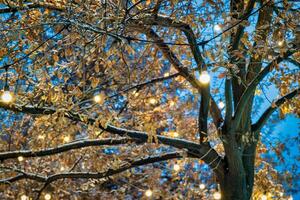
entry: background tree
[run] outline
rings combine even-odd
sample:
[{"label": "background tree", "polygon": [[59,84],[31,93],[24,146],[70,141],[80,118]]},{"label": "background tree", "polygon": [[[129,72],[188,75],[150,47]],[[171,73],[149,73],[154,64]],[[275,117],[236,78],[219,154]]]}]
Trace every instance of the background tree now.
[{"label": "background tree", "polygon": [[[286,198],[277,172],[255,151],[264,152],[269,148],[260,142],[260,131],[275,110],[279,108],[281,117],[288,113],[299,113],[300,104],[299,93],[299,1],[257,1],[253,0],[211,1],[143,0],[139,1],[115,0],[91,1],[71,0],[17,1],[1,0],[1,81],[3,89],[0,102],[2,123],[1,132],[1,197],[8,199],[42,198],[47,199],[100,197],[106,199],[135,199],[139,198],[170,199],[249,199]],[[260,91],[264,92],[267,88],[280,96],[272,101],[259,117],[255,117],[255,94]],[[258,174],[254,185],[255,169]]]}]

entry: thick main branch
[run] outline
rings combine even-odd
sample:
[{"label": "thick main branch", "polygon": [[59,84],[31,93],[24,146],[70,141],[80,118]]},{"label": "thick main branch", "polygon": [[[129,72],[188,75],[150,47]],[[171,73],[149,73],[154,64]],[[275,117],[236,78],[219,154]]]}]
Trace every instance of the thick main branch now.
[{"label": "thick main branch", "polygon": [[0,160],[2,161],[8,159],[16,158],[20,156],[25,157],[39,157],[53,155],[61,153],[72,150],[79,149],[92,146],[114,145],[125,144],[130,142],[134,142],[134,140],[126,138],[122,138],[118,139],[89,139],[77,141],[62,145],[59,146],[37,151],[28,150],[14,151],[4,152],[0,152]]},{"label": "thick main branch", "polygon": [[[202,160],[213,168],[220,169],[223,160],[216,151],[207,145],[200,145],[196,143],[187,140],[171,138],[163,136],[156,136],[159,143],[170,146],[180,149],[185,149],[191,154],[202,159]],[[112,125],[108,125],[105,127],[99,123],[99,128],[112,134],[116,134],[122,136],[127,136],[140,142],[147,142],[149,137],[147,133],[139,131],[125,129],[116,127]],[[57,111],[53,108],[48,108],[50,107],[45,108],[30,106],[8,105],[0,102],[0,107],[8,110],[30,114],[47,115],[55,113]],[[66,117],[73,121],[81,122],[87,124],[95,124],[96,120],[88,117],[86,121],[80,114],[71,112],[70,111],[65,113],[65,117]]]}]

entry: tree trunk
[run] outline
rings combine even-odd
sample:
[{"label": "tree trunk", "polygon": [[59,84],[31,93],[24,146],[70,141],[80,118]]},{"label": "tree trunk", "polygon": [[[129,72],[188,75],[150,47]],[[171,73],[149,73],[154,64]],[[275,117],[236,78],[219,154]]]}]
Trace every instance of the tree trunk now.
[{"label": "tree trunk", "polygon": [[226,142],[223,142],[226,156],[225,160],[227,164],[222,175],[217,177],[218,179],[222,196],[222,200],[249,200],[251,197],[253,189],[254,177],[254,166],[255,156],[256,142],[250,142],[250,144],[244,146],[239,142],[237,142],[235,134],[227,134],[226,137]]},{"label": "tree trunk", "polygon": [[249,200],[250,198],[248,188],[246,188],[246,181],[245,176],[239,175],[238,173],[233,175],[231,174],[225,175],[223,180],[224,181],[220,182],[220,187],[222,196],[222,200]]}]

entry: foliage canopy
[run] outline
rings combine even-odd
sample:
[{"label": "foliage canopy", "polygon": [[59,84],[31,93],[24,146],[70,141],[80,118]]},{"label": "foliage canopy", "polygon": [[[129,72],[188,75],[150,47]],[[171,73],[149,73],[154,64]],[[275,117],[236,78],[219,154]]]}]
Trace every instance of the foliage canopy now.
[{"label": "foliage canopy", "polygon": [[[216,191],[221,193],[221,199],[256,199],[267,198],[286,199],[280,175],[260,156],[271,147],[260,142],[260,132],[277,107],[281,118],[290,113],[300,116],[299,81],[300,54],[299,1],[213,0],[194,1],[162,0],[66,0],[20,1],[4,0],[0,3],[1,40],[0,57],[1,95],[10,92],[0,102],[1,111],[0,170],[0,197],[6,199],[24,198],[81,199],[101,196],[101,199],[141,199],[145,198],[164,199],[205,199],[218,198]],[[270,106],[257,113],[257,96],[262,92],[265,96],[268,88],[279,97],[270,101]],[[276,144],[278,156],[284,148],[284,144]]]}]

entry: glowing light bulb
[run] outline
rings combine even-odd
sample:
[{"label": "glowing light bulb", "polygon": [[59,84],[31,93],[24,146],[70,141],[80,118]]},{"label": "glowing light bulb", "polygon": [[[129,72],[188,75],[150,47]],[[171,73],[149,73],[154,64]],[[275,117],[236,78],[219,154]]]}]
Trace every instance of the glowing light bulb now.
[{"label": "glowing light bulb", "polygon": [[223,109],[225,106],[225,105],[221,100],[218,104],[219,109]]},{"label": "glowing light bulb", "polygon": [[179,171],[180,170],[180,166],[177,164],[176,163],[173,167],[173,168],[175,171]]},{"label": "glowing light bulb", "polygon": [[280,197],[283,197],[283,194],[285,193],[281,192],[279,193]]},{"label": "glowing light bulb", "polygon": [[172,108],[175,104],[175,102],[174,101],[170,101],[170,105]]},{"label": "glowing light bulb", "polygon": [[149,189],[145,191],[145,195],[148,197],[151,197],[153,193],[150,189]]},{"label": "glowing light bulb", "polygon": [[281,46],[279,47],[283,46],[284,42],[283,40],[280,40],[277,42],[278,46]]},{"label": "glowing light bulb", "polygon": [[63,167],[62,165],[60,168],[60,171],[64,171],[65,169],[64,165]]},{"label": "glowing light bulb", "polygon": [[203,71],[200,75],[200,83],[204,84],[208,84],[210,81],[210,76],[207,71]]},{"label": "glowing light bulb", "polygon": [[164,77],[167,77],[171,74],[167,72],[165,74],[164,72]]},{"label": "glowing light bulb", "polygon": [[13,101],[13,96],[11,92],[9,91],[4,91],[1,96],[1,100],[5,103],[9,103]]},{"label": "glowing light bulb", "polygon": [[95,103],[101,103],[103,99],[101,96],[102,95],[97,94],[99,95],[95,95],[93,99]]},{"label": "glowing light bulb", "polygon": [[255,95],[257,96],[261,95],[262,91],[263,90],[257,89],[255,91]]},{"label": "glowing light bulb", "polygon": [[83,169],[87,168],[85,167],[85,163],[82,163],[81,166],[82,170]]},{"label": "glowing light bulb", "polygon": [[137,90],[133,91],[132,93],[134,96],[135,97],[139,96],[139,92],[138,94]]},{"label": "glowing light bulb", "polygon": [[21,197],[21,200],[29,200],[29,197],[27,195],[23,194]]},{"label": "glowing light bulb", "polygon": [[271,60],[275,59],[274,58],[272,55],[268,55],[268,59]]},{"label": "glowing light bulb", "polygon": [[293,200],[293,197],[291,196],[287,199],[289,200]]},{"label": "glowing light bulb", "polygon": [[178,137],[179,136],[178,132],[175,131],[171,131],[170,133],[171,137]]},{"label": "glowing light bulb", "polygon": [[199,187],[201,190],[205,189],[206,185],[205,187],[205,183],[204,185],[203,183],[199,185]]},{"label": "glowing light bulb", "polygon": [[260,200],[267,200],[267,197],[264,193],[260,198]]},{"label": "glowing light bulb", "polygon": [[50,200],[51,199],[51,195],[48,193],[47,192],[44,196],[45,200]]},{"label": "glowing light bulb", "polygon": [[150,104],[156,104],[157,102],[155,98],[150,98],[149,101]]},{"label": "glowing light bulb", "polygon": [[218,32],[222,30],[221,26],[217,24],[217,25],[214,26],[214,30]]},{"label": "glowing light bulb", "polygon": [[221,199],[221,193],[220,192],[216,192],[213,194],[213,198],[217,200]]},{"label": "glowing light bulb", "polygon": [[38,135],[38,139],[42,139],[41,140],[45,139],[45,136],[43,135]]},{"label": "glowing light bulb", "polygon": [[22,156],[20,156],[17,158],[19,162],[22,162],[24,159],[24,157]]},{"label": "glowing light bulb", "polygon": [[64,142],[69,142],[70,140],[70,136],[66,136],[63,138]]}]

